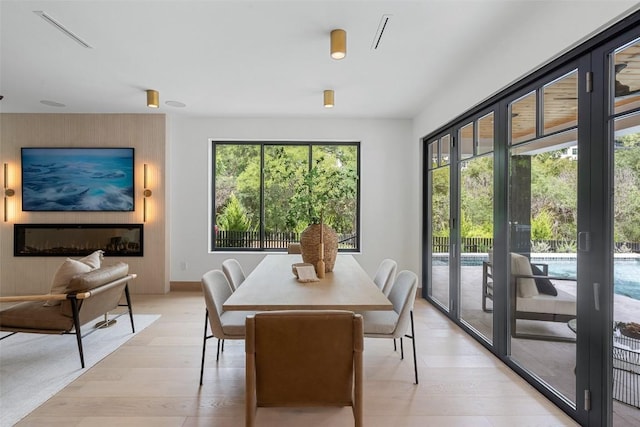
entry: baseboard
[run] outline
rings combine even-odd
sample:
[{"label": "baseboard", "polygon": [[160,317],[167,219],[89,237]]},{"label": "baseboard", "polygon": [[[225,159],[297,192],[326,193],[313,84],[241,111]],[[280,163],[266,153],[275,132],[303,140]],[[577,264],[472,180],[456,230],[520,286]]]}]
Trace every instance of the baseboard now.
[{"label": "baseboard", "polygon": [[170,281],[170,292],[183,291],[202,291],[202,286],[200,281]]}]

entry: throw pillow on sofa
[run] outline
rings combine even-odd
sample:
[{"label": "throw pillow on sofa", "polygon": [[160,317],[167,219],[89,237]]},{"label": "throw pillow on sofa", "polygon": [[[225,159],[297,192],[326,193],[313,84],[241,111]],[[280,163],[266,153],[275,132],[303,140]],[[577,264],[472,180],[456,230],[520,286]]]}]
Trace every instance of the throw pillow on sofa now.
[{"label": "throw pillow on sofa", "polygon": [[[67,286],[73,277],[80,274],[87,273],[93,270],[93,268],[83,262],[69,258],[67,258],[55,273],[51,285],[50,294],[60,294],[65,293]],[[55,306],[60,304],[61,300],[49,300],[44,303],[45,306]]]},{"label": "throw pillow on sofa", "polygon": [[[86,256],[77,260],[67,258],[54,274],[49,294],[59,294],[66,293],[66,289],[69,283],[74,276],[88,272],[100,268],[102,263],[104,250],[98,250]],[[44,303],[45,306],[55,306],[60,304],[60,300],[49,300]]]},{"label": "throw pillow on sofa", "polygon": [[104,251],[100,250],[97,250],[83,258],[82,258],[77,261],[83,262],[83,263],[88,265],[93,269],[97,269],[101,267],[103,256]]}]

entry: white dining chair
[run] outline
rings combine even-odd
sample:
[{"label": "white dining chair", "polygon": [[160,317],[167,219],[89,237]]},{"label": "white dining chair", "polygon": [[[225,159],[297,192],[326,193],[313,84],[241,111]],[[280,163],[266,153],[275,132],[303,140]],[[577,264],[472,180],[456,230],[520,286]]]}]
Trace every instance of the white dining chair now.
[{"label": "white dining chair", "polygon": [[380,290],[387,296],[389,292],[394,281],[397,268],[397,264],[394,260],[390,259],[384,259],[380,264],[377,270],[373,280]]},{"label": "white dining chair", "polygon": [[[393,310],[368,311],[362,312],[364,323],[364,334],[365,338],[382,338],[393,339],[395,344],[395,339],[400,338],[401,359],[404,359],[403,343],[402,338],[405,337],[412,339],[415,379],[415,383],[418,384],[418,377],[413,314],[413,307],[416,295],[418,278],[414,273],[406,270],[400,272],[396,278],[389,293],[388,297],[393,305]],[[406,333],[410,326],[410,334]]]},{"label": "white dining chair", "polygon": [[230,258],[223,261],[222,266],[222,270],[227,279],[231,286],[234,292],[244,281],[246,276],[245,275],[241,265],[236,259]]},{"label": "white dining chair", "polygon": [[[203,374],[207,340],[211,338],[217,338],[217,350],[216,361],[219,361],[220,352],[224,350],[224,340],[229,339],[245,339],[245,321],[247,316],[255,313],[253,312],[239,311],[223,311],[223,304],[232,293],[232,290],[223,272],[219,270],[211,270],[203,275],[201,282],[206,304],[203,345],[200,378],[200,386],[203,382]],[[208,336],[208,328],[212,330]]]}]

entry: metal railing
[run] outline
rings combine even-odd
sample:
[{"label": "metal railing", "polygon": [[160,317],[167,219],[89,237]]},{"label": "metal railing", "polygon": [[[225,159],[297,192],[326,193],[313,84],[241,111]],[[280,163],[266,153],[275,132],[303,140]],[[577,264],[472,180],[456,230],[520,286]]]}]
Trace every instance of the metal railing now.
[{"label": "metal railing", "polygon": [[[547,252],[551,253],[566,252],[576,252],[569,249],[577,243],[566,240],[534,240],[532,243],[532,252]],[[493,248],[493,238],[472,238],[466,237],[461,239],[461,253],[486,253],[489,249]],[[450,241],[449,237],[441,237],[437,236],[432,238],[432,251],[435,253],[449,252],[449,247]],[[629,252],[640,253],[640,242],[615,242],[615,252]],[[536,248],[543,248],[544,250],[540,249],[536,250]]]},{"label": "metal railing", "polygon": [[[216,231],[215,248],[261,249],[286,249],[290,243],[296,243],[300,241],[300,233],[292,232],[265,232],[263,240],[259,231],[229,231],[220,230]],[[348,234],[338,234],[338,245],[339,249],[357,249],[357,233],[352,233]]]}]

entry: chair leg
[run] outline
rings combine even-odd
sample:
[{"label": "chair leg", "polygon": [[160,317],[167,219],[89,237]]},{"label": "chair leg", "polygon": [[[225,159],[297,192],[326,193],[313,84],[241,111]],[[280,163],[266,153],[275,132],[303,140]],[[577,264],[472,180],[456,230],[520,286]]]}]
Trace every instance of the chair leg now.
[{"label": "chair leg", "polygon": [[125,287],[125,295],[127,303],[129,314],[132,329],[132,333],[135,333],[134,319],[133,316],[131,301],[128,285],[128,283]]},{"label": "chair leg", "polygon": [[[221,345],[221,341],[219,338],[217,341],[217,352],[216,359],[217,363],[219,361],[219,357]],[[222,342],[224,342],[223,339]]]},{"label": "chair leg", "polygon": [[414,368],[415,378],[415,384],[418,384],[418,378],[417,361],[416,354],[415,337],[414,322],[413,315],[413,311],[410,311],[411,331],[411,337],[413,349]]},{"label": "chair leg", "polygon": [[393,339],[394,351],[397,351],[396,339],[395,338]]},{"label": "chair leg", "polygon": [[404,358],[403,345],[403,340],[401,336],[400,339],[400,344],[401,356],[401,360],[405,359]]},{"label": "chair leg", "polygon": [[74,298],[70,298],[70,300],[72,307],[74,325],[77,341],[79,352],[80,359],[81,363],[81,367],[84,369],[85,365],[83,353],[81,329],[79,318],[79,314],[78,301]]},{"label": "chair leg", "polygon": [[208,310],[205,309],[205,314],[204,333],[203,342],[202,359],[201,363],[200,380],[200,385],[204,384],[203,383],[203,374],[205,358],[206,346],[207,339],[208,317]]}]

